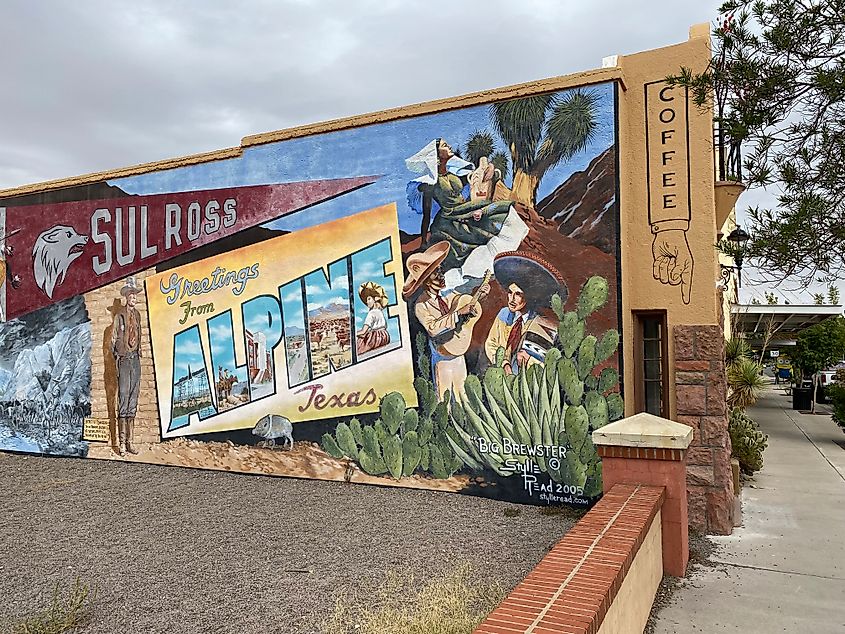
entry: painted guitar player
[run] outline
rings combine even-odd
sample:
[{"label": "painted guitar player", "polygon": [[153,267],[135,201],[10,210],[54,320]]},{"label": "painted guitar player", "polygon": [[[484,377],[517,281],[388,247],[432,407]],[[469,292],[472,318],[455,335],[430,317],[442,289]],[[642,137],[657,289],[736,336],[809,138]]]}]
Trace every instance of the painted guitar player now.
[{"label": "painted guitar player", "polygon": [[491,292],[487,275],[471,297],[446,288],[442,265],[449,253],[449,242],[440,241],[422,252],[410,255],[406,263],[408,272],[403,290],[403,298],[409,301],[414,297],[414,315],[428,334],[434,383],[439,399],[443,400],[446,390],[455,398],[462,399],[464,394],[464,383],[467,377],[465,354],[471,338],[473,325],[481,314],[481,302]]}]

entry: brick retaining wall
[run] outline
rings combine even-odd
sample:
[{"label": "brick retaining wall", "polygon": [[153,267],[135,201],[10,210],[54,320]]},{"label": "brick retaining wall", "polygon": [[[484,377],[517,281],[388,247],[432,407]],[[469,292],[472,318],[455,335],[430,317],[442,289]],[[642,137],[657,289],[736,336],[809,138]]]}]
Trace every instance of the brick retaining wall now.
[{"label": "brick retaining wall", "polygon": [[473,634],[575,634],[643,631],[662,574],[661,526],[660,514],[664,496],[664,488],[620,484],[613,487],[550,551],[528,575],[487,617]]}]

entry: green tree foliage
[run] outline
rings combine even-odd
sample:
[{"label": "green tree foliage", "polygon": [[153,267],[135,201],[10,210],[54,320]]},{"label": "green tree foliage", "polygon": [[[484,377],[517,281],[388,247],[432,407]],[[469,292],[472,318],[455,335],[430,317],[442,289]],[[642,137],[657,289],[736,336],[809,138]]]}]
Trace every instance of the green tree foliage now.
[{"label": "green tree foliage", "polygon": [[504,152],[496,150],[493,135],[487,131],[476,130],[467,141],[465,149],[466,159],[478,167],[481,158],[487,158],[492,165],[499,171],[499,178],[503,180],[508,177],[508,160],[507,156]]},{"label": "green tree foliage", "polygon": [[466,159],[477,166],[481,158],[490,158],[494,151],[494,140],[491,132],[480,130],[476,130],[467,141],[465,151]]},{"label": "green tree foliage", "polygon": [[752,240],[747,255],[774,278],[793,275],[806,282],[845,271],[845,110],[845,0],[728,0],[721,5],[713,33],[714,49],[710,65],[702,74],[685,69],[668,80],[690,88],[697,104],[715,103],[715,119],[731,145],[742,144],[745,181],[751,186],[778,185],[777,205],[772,208],[749,208]]},{"label": "green tree foliage", "polygon": [[830,285],[828,288],[827,298],[830,305],[838,305],[840,301],[840,295],[839,290],[836,286]]},{"label": "green tree foliage", "polygon": [[827,386],[827,395],[831,402],[833,407],[833,420],[841,427],[845,430],[845,369],[838,369],[835,375],[833,383]]},{"label": "green tree foliage", "polygon": [[[804,375],[814,375],[842,359],[845,354],[845,318],[838,316],[823,321],[800,332],[798,336],[795,348],[791,355],[794,364],[798,366]],[[818,381],[814,380],[814,389],[817,388]],[[815,407],[815,397],[812,405]]]}]

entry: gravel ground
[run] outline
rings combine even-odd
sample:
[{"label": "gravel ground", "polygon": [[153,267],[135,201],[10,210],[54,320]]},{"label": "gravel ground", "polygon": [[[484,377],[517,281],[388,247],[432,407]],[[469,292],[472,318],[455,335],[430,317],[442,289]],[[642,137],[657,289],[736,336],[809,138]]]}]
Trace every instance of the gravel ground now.
[{"label": "gravel ground", "polygon": [[98,587],[99,595],[94,620],[85,633],[166,632],[171,634],[216,632],[297,634],[319,632],[319,623],[331,611],[336,597],[344,591],[366,595],[390,570],[412,570],[418,580],[449,570],[459,562],[471,562],[479,582],[498,582],[507,589],[515,585],[575,521],[569,515],[545,515],[538,509],[454,494],[89,460],[30,457],[0,454],[0,624],[40,607],[56,582],[71,584],[77,577]]},{"label": "gravel ground", "polygon": [[[692,529],[689,534],[689,562],[685,579],[689,579],[700,567],[710,567],[714,565],[710,560],[715,550],[715,543],[705,535]],[[657,590],[655,599],[643,634],[653,634],[657,625],[660,613],[663,609],[672,603],[676,592],[683,581],[681,578],[665,575],[662,580]]]}]

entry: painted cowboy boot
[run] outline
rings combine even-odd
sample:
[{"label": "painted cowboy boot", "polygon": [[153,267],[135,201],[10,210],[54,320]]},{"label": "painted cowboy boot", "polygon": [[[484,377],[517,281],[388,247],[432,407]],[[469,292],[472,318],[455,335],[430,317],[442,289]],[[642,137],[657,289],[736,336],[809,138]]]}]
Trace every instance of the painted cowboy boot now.
[{"label": "painted cowboy boot", "polygon": [[139,453],[137,449],[132,446],[132,439],[134,424],[134,417],[124,419],[126,420],[126,428],[127,432],[126,439],[126,451],[131,454],[136,455]]},{"label": "painted cowboy boot", "polygon": [[127,442],[127,428],[126,419],[122,417],[118,417],[118,436],[119,440],[118,445],[118,453],[120,456],[124,456],[126,452],[125,449]]}]

